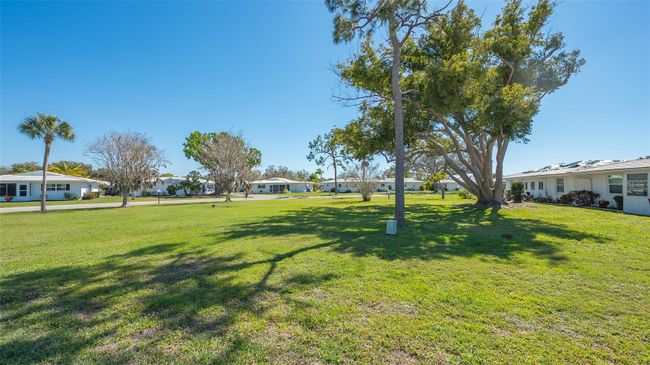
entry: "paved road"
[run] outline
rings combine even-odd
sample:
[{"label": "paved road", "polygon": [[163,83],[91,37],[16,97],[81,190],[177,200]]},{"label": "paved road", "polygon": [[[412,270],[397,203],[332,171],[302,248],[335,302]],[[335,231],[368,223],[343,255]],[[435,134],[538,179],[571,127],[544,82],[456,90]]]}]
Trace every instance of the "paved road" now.
[{"label": "paved road", "polygon": [[[116,208],[121,206],[121,202],[110,202],[112,203],[78,204],[56,205],[51,205],[47,207],[48,211],[62,210],[85,209],[110,208]],[[303,199],[310,198],[331,198],[335,196],[295,196],[269,195],[252,195],[247,199],[241,196],[233,196],[232,201],[247,201],[270,200]],[[164,199],[160,201],[160,205],[183,204],[206,203],[224,202],[226,198],[200,198],[196,199]],[[39,211],[41,206],[24,206],[20,207],[14,207],[0,208],[0,214],[4,213],[25,212]],[[154,200],[152,201],[148,200],[146,201],[129,201],[129,206],[157,205],[159,203]],[[352,196],[351,194],[346,194],[346,198]]]}]

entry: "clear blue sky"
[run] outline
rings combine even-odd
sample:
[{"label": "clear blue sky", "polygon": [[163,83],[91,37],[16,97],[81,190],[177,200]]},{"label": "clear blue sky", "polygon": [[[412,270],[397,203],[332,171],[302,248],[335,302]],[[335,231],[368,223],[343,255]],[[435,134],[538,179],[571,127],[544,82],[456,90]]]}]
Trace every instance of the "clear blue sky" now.
[{"label": "clear blue sky", "polygon": [[[85,144],[109,130],[142,131],[167,152],[171,165],[167,170],[181,175],[197,166],[182,155],[182,141],[192,130],[241,132],[246,140],[263,152],[263,165],[285,165],[291,168],[312,170],[317,167],[305,159],[308,141],[334,125],[342,126],[357,113],[336,103],[330,98],[340,84],[329,66],[347,57],[354,46],[332,44],[332,19],[322,2],[1,2],[1,60],[0,165],[29,160],[42,161],[43,145],[17,133],[16,126],[22,119],[37,112],[52,113],[72,123],[77,134],[75,143],[55,142],[51,160],[89,160],[82,154]],[[584,159],[627,159],[650,154],[650,2],[565,1],[559,4],[551,27],[564,32],[569,48],[580,48],[587,62],[581,73],[562,89],[546,98],[527,145],[511,145],[506,161],[506,174],[557,162]],[[501,2],[469,2],[487,22],[492,20]]]}]

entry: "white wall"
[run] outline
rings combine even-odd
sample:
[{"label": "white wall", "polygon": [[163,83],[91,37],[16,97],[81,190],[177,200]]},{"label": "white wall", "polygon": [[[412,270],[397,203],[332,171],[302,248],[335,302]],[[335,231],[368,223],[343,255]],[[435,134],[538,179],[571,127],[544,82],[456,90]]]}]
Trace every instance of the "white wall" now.
[{"label": "white wall", "polygon": [[[506,189],[511,189],[511,185],[513,181],[519,181],[523,183],[528,183],[528,188],[524,192],[529,192],[536,197],[550,197],[557,200],[563,195],[571,191],[582,190],[589,190],[600,195],[599,200],[606,200],[610,202],[610,206],[616,207],[614,196],[623,196],[624,212],[650,216],[650,196],[631,196],[627,194],[627,178],[630,173],[634,174],[643,173],[648,174],[650,179],[650,169],[641,169],[633,172],[629,172],[615,171],[586,175],[564,176],[564,192],[556,192],[556,176],[548,177],[509,179],[506,182]],[[622,193],[609,193],[609,175],[623,175],[623,180]],[[544,181],[544,189],[539,189],[539,181]],[[535,189],[532,189],[531,182],[535,181]]]},{"label": "white wall", "polygon": [[[623,190],[624,202],[623,204],[625,212],[630,213],[650,216],[650,195],[642,196],[633,196],[627,195],[627,183],[628,173],[624,173]],[[634,174],[643,173],[650,177],[650,169],[645,170],[637,171],[632,173]]]},{"label": "white wall", "polygon": [[302,183],[291,183],[277,182],[279,183],[265,184],[253,184],[252,193],[272,193],[271,186],[280,186],[282,187],[278,193],[281,193],[288,184],[289,186],[289,191],[294,193],[303,192],[308,192],[308,184]]},{"label": "white wall", "polygon": [[[66,192],[67,193],[73,194],[77,195],[79,199],[81,199],[83,192],[87,191],[89,185],[88,183],[74,182],[64,182],[48,181],[48,184],[70,184],[70,191],[46,191],[46,200],[66,200],[64,196]],[[30,200],[40,200],[41,192],[41,183],[35,183],[31,182],[29,187],[30,191]]]}]

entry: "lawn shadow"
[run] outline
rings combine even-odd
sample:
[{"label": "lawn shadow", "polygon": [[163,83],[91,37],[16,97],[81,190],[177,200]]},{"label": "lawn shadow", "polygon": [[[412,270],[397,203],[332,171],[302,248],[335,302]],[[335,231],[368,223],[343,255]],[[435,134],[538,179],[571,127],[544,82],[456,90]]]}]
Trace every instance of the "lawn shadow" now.
[{"label": "lawn shadow", "polygon": [[[130,363],[142,360],[132,356],[155,356],[155,344],[171,331],[190,336],[201,333],[222,338],[225,344],[217,355],[217,363],[229,363],[246,354],[247,348],[252,340],[235,329],[239,317],[248,315],[261,318],[268,310],[278,305],[286,305],[288,309],[310,304],[291,298],[291,290],[309,290],[337,277],[334,273],[316,274],[308,272],[295,272],[272,279],[280,262],[304,252],[321,248],[323,244],[303,247],[255,261],[245,261],[242,254],[217,256],[201,248],[185,249],[185,243],[170,243],[145,247],[109,257],[101,263],[88,266],[70,266],[19,273],[0,279],[0,326],[7,337],[0,345],[0,363],[75,362],[78,354],[92,349],[91,361],[108,361],[112,363]],[[140,320],[155,319],[154,325],[144,325],[126,339],[133,344],[125,349],[113,340],[129,332],[130,321],[127,316]],[[260,273],[248,281],[242,280],[237,274],[250,269]],[[205,310],[214,310],[207,316]]]},{"label": "lawn shadow", "polygon": [[[373,256],[386,260],[434,260],[462,257],[480,256],[506,261],[519,252],[529,253],[552,264],[561,264],[565,258],[552,241],[556,239],[603,243],[602,237],[569,229],[564,225],[533,219],[516,219],[504,217],[499,211],[470,205],[441,206],[426,204],[409,204],[407,211],[408,227],[397,236],[384,235],[385,220],[392,217],[392,207],[348,201],[331,201],[326,205],[278,212],[258,221],[233,225],[226,230],[211,234],[215,244],[199,246],[190,242],[161,243],[114,255],[92,265],[80,264],[11,274],[0,279],[0,326],[4,339],[0,344],[0,363],[79,362],[79,355],[87,362],[133,363],[162,356],[157,345],[173,332],[181,342],[207,336],[221,343],[214,350],[216,363],[269,361],[268,358],[250,358],[250,348],[260,347],[259,339],[238,327],[244,317],[262,321],[270,311],[278,308],[287,312],[305,309],[310,303],[293,294],[297,291],[309,291],[337,278],[336,273],[286,270],[282,263],[304,253],[325,250],[356,256]],[[292,235],[305,235],[301,245],[273,253],[255,252],[253,260],[242,252],[229,254],[220,253],[218,244],[235,239],[249,240],[264,238],[278,242]],[[172,352],[166,359],[177,359]],[[264,350],[259,356],[269,356]]]},{"label": "lawn shadow", "polygon": [[348,201],[333,201],[327,206],[312,207],[296,210],[289,210],[260,221],[230,226],[229,230],[213,235],[216,240],[223,242],[233,239],[258,237],[281,238],[287,235],[312,235],[328,242],[331,249],[359,256],[373,255],[386,260],[405,259],[442,259],[458,256],[469,257],[479,255],[508,260],[514,253],[527,252],[553,263],[559,263],[565,260],[554,240],[606,242],[604,238],[598,235],[573,230],[563,225],[535,219],[517,219],[504,217],[497,208],[483,207],[471,204],[444,206],[427,204],[410,204],[407,208],[407,227],[394,236],[385,235],[385,221],[392,218],[393,207]]}]

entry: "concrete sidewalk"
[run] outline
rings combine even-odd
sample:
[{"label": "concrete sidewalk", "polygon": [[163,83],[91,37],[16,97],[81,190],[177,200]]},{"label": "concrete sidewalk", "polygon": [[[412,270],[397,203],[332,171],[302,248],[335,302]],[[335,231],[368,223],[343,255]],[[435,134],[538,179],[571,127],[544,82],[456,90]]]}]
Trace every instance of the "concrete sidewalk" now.
[{"label": "concrete sidewalk", "polygon": [[[121,202],[111,202],[113,203],[79,204],[57,205],[49,205],[46,211],[85,209],[116,208],[121,207]],[[320,198],[333,198],[336,196],[294,196],[272,195],[250,195],[247,199],[242,196],[232,196],[232,201],[248,201],[271,200],[305,199]],[[216,203],[225,202],[225,198],[200,198],[198,199],[165,199],[160,201],[160,205],[188,204],[205,203]],[[40,206],[25,206],[23,207],[16,207],[0,208],[0,214],[6,213],[27,212],[31,212],[40,211]],[[129,200],[128,206],[135,206],[158,205],[158,201],[133,201]]]}]

